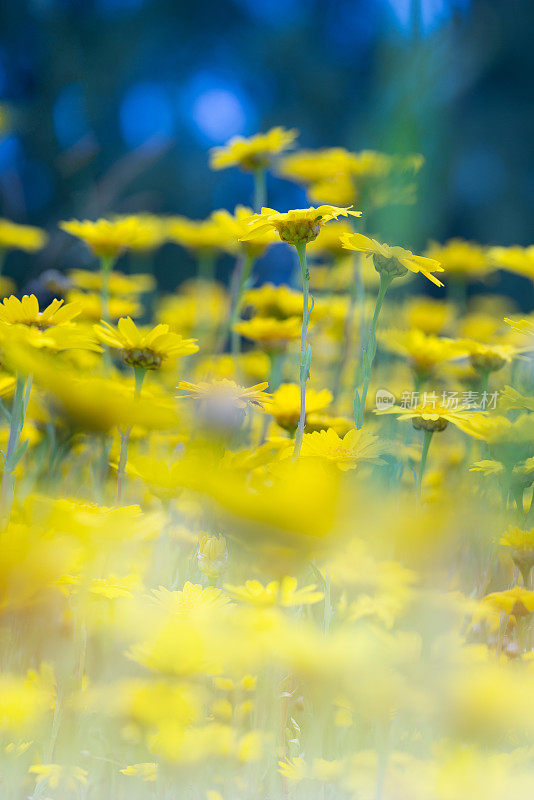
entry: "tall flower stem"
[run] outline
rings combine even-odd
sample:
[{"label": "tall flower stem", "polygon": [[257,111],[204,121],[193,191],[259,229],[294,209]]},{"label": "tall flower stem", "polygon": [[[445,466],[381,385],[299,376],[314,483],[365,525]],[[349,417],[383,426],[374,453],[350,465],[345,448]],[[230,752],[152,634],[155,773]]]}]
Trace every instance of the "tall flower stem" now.
[{"label": "tall flower stem", "polygon": [[[127,460],[129,440],[131,431],[131,426],[124,431],[119,430],[121,442],[119,460],[117,472],[117,504],[121,503],[125,479],[125,473]],[[141,393],[143,381],[146,373],[146,369],[139,367],[134,367],[135,382],[134,397],[139,398]]]},{"label": "tall flower stem", "polygon": [[300,243],[295,245],[298,254],[301,271],[303,298],[303,314],[301,334],[301,351],[299,377],[300,379],[300,416],[295,438],[295,442],[293,454],[294,459],[299,457],[302,444],[305,424],[305,411],[306,385],[309,378],[312,352],[311,347],[307,342],[307,335],[311,310],[309,307],[309,273],[306,256],[306,243]]},{"label": "tall flower stem", "polygon": [[418,501],[421,502],[422,494],[422,486],[425,472],[428,453],[434,431],[425,430],[424,435],[422,451],[417,481],[417,493]]},{"label": "tall flower stem", "polygon": [[243,296],[247,287],[255,260],[251,254],[247,253],[244,258],[238,265],[238,274],[236,282],[236,289],[230,314],[230,319],[231,351],[233,356],[239,355],[240,349],[240,335],[234,329],[234,325],[238,322],[241,311],[243,300]]},{"label": "tall flower stem", "polygon": [[114,256],[100,256],[100,268],[102,281],[101,290],[101,303],[102,319],[109,323],[110,321],[110,310],[109,306],[110,300],[110,289],[109,291],[110,276],[114,266],[115,258]]},{"label": "tall flower stem", "polygon": [[[355,424],[357,429],[361,429],[363,425],[366,401],[372,374],[372,368],[377,349],[376,334],[377,324],[385,295],[393,279],[392,276],[382,272],[380,275],[380,284],[373,315],[369,328],[367,336],[362,345],[359,365],[354,397],[354,410]],[[361,382],[361,392],[358,391],[358,386]]]},{"label": "tall flower stem", "polygon": [[10,425],[7,448],[4,459],[4,465],[0,490],[0,509],[3,523],[7,523],[9,519],[14,495],[14,470],[25,452],[27,441],[21,444],[20,439],[30,395],[32,380],[31,376],[27,378],[18,374],[16,378],[16,382],[10,418]]},{"label": "tall flower stem", "polygon": [[266,203],[266,175],[265,168],[259,167],[254,170],[254,210],[256,213],[260,213],[262,207],[264,207]]}]

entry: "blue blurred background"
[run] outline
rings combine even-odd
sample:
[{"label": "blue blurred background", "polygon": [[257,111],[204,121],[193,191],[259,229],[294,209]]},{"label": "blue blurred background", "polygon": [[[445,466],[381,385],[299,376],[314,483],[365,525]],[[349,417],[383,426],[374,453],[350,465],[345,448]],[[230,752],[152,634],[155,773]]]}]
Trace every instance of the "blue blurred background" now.
[{"label": "blue blurred background", "polygon": [[[534,3],[530,0],[231,0],[190,2],[183,0],[20,0],[0,6],[0,215],[43,226],[53,234],[58,220],[146,210],[202,217],[214,209],[251,201],[251,178],[234,169],[213,173],[208,168],[208,150],[237,134],[248,135],[275,125],[299,128],[301,147],[343,146],[355,150],[370,148],[392,153],[421,152],[425,157],[417,206],[392,208],[378,223],[383,239],[421,248],[429,240],[460,236],[490,244],[529,244],[534,193],[534,112],[532,101]],[[69,268],[80,255],[59,232],[38,258],[12,253],[6,271],[23,283],[47,267]],[[177,247],[167,246],[157,255],[156,271],[163,289],[173,289],[190,266]],[[269,178],[268,204],[283,210],[305,204],[303,190],[281,179]]]}]

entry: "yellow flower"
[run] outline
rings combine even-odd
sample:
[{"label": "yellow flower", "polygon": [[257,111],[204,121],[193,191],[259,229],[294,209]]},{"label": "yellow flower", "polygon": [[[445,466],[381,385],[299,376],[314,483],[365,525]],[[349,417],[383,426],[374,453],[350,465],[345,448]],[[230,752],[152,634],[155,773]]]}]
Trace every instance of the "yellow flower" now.
[{"label": "yellow flower", "polygon": [[0,321],[12,325],[19,324],[34,327],[40,330],[45,330],[51,326],[68,325],[81,311],[79,305],[71,303],[65,305],[63,300],[54,299],[46,308],[40,311],[36,295],[24,295],[21,301],[13,295],[4,299],[0,305]]},{"label": "yellow flower", "polygon": [[205,220],[192,220],[182,216],[169,217],[166,221],[166,230],[168,239],[197,254],[210,254],[216,251],[228,249],[233,237],[227,226],[223,225],[212,215]]},{"label": "yellow flower", "polygon": [[452,411],[437,402],[428,402],[417,405],[413,408],[404,408],[400,406],[393,406],[387,409],[379,410],[374,410],[377,415],[390,414],[397,414],[397,419],[402,421],[411,420],[414,428],[417,430],[422,430],[431,432],[442,431],[451,423],[463,431],[467,431],[472,414],[467,411]]},{"label": "yellow flower", "polygon": [[290,317],[302,316],[302,309],[303,305],[302,292],[292,289],[286,285],[275,286],[271,283],[265,283],[261,287],[250,289],[243,294],[243,307],[251,307],[258,316],[274,318],[284,320]]},{"label": "yellow flower", "polygon": [[380,332],[377,337],[386,350],[407,357],[412,368],[418,374],[426,377],[435,366],[449,360],[457,359],[466,355],[467,349],[463,342],[459,342],[448,338],[428,335],[417,329],[405,331],[399,330],[388,330]]},{"label": "yellow flower", "polygon": [[[80,309],[80,314],[81,318],[95,322],[102,318],[102,308],[101,295],[96,292],[83,292],[76,290],[71,290],[67,292],[67,300],[71,303],[75,303]],[[111,296],[109,302],[109,317],[113,320],[126,316],[139,316],[142,311],[140,304],[134,299]]]},{"label": "yellow flower", "polygon": [[520,571],[523,577],[524,586],[527,586],[531,569],[534,565],[534,529],[528,530],[524,530],[517,527],[512,527],[500,538],[500,544],[507,547],[511,548],[511,555],[514,563]]},{"label": "yellow flower", "polygon": [[[278,425],[286,430],[293,432],[296,428],[299,420],[300,410],[300,388],[298,384],[288,383],[283,383],[273,394],[271,399],[265,408],[275,419]],[[307,389],[306,396],[306,415],[324,410],[332,401],[333,397],[328,389],[317,391],[313,389]]]},{"label": "yellow flower", "polygon": [[405,276],[409,271],[413,273],[421,273],[437,286],[443,286],[443,283],[434,276],[432,272],[444,272],[443,268],[437,260],[415,255],[410,251],[398,246],[391,246],[383,244],[360,233],[354,233],[341,236],[342,244],[346,249],[364,253],[368,256],[372,257],[375,268],[379,273],[384,273],[393,278]]},{"label": "yellow flower", "polygon": [[383,460],[379,456],[386,450],[386,446],[378,437],[361,430],[352,429],[341,438],[332,428],[326,430],[304,434],[300,457],[310,457],[323,459],[334,464],[342,471],[354,469],[363,462],[378,464],[384,464]]},{"label": "yellow flower", "polygon": [[5,250],[22,250],[28,252],[34,252],[43,248],[47,242],[48,238],[47,234],[39,228],[25,225],[20,225],[4,218],[0,218],[0,251]]},{"label": "yellow flower", "polygon": [[215,401],[219,398],[223,401],[230,401],[238,408],[243,409],[249,406],[263,407],[271,396],[264,391],[268,386],[268,382],[263,382],[249,388],[243,387],[230,380],[222,379],[220,380],[202,381],[197,384],[181,381],[177,388],[188,393],[182,397],[189,396],[195,399]]},{"label": "yellow flower", "polygon": [[298,340],[301,334],[301,320],[298,316],[280,319],[270,317],[256,316],[249,320],[240,322],[234,325],[233,329],[242,336],[257,343],[260,348],[267,352],[284,352],[290,342]]},{"label": "yellow flower", "polygon": [[210,536],[207,534],[200,534],[197,556],[198,565],[200,569],[208,578],[213,579],[218,578],[226,568],[228,560],[228,554],[225,536]]},{"label": "yellow flower", "polygon": [[323,593],[316,590],[316,585],[310,585],[297,589],[297,578],[286,576],[280,581],[272,581],[265,586],[257,580],[247,580],[243,586],[237,586],[226,584],[224,588],[236,599],[245,601],[256,607],[266,608],[278,605],[285,607],[313,604],[323,599]]},{"label": "yellow flower", "polygon": [[150,782],[154,782],[157,780],[158,766],[156,762],[145,762],[141,763],[130,765],[120,770],[121,773],[127,776],[139,776],[143,781]]},{"label": "yellow flower", "polygon": [[139,367],[150,370],[158,369],[166,358],[186,355],[197,352],[198,348],[194,339],[184,339],[178,334],[170,332],[168,325],[160,324],[148,331],[138,328],[130,317],[119,319],[117,329],[105,322],[94,326],[95,332],[101,342],[121,351],[125,363],[133,367]]},{"label": "yellow flower", "polygon": [[224,249],[233,254],[238,254],[242,249],[252,257],[259,258],[269,246],[278,240],[274,230],[270,230],[250,241],[242,242],[241,238],[248,233],[250,220],[254,212],[251,208],[239,205],[235,209],[233,214],[223,209],[212,213],[211,217],[218,226],[225,240]]},{"label": "yellow flower", "polygon": [[469,357],[471,365],[479,372],[492,372],[500,370],[507,364],[509,364],[520,351],[519,349],[511,345],[505,344],[486,344],[475,341],[463,340],[462,343],[466,347]]},{"label": "yellow flower", "polygon": [[78,792],[80,786],[87,786],[88,771],[77,766],[65,766],[58,764],[49,763],[32,765],[29,769],[30,773],[35,775],[36,784],[43,781],[52,789],[60,787],[73,792]]},{"label": "yellow flower", "polygon": [[509,318],[505,318],[505,322],[509,325],[515,330],[530,337],[534,337],[534,321],[528,319],[514,320]]},{"label": "yellow flower", "polygon": [[442,301],[427,297],[414,297],[409,300],[405,307],[406,318],[409,328],[418,329],[424,333],[436,335],[440,334],[451,320],[451,310],[448,304]]},{"label": "yellow flower", "polygon": [[489,257],[495,266],[499,267],[534,280],[534,245],[527,247],[514,246],[510,247],[494,247],[489,250]]},{"label": "yellow flower", "polygon": [[[115,270],[109,274],[109,291],[111,296],[121,296],[137,295],[155,290],[155,280],[152,274],[143,274],[127,275]],[[74,269],[69,271],[68,276],[71,281],[80,289],[96,292],[100,292],[102,289],[103,280],[101,271],[96,271],[81,269]]]},{"label": "yellow flower", "polygon": [[494,269],[489,262],[487,250],[478,244],[469,242],[457,238],[448,240],[445,244],[441,245],[436,242],[430,242],[425,253],[426,257],[436,260],[443,265],[447,273],[454,277],[482,278]]},{"label": "yellow flower", "polygon": [[72,320],[80,314],[81,308],[77,303],[64,304],[63,300],[54,299],[46,308],[40,311],[38,301],[35,295],[24,295],[21,301],[13,295],[4,299],[0,305],[0,328],[10,341],[24,343],[34,347],[57,351],[73,349],[90,350],[101,353],[101,349],[93,337],[75,325]]},{"label": "yellow flower", "polygon": [[268,167],[275,157],[291,147],[298,135],[298,131],[294,129],[287,130],[282,127],[274,127],[264,134],[260,133],[248,138],[238,136],[231,139],[225,146],[214,148],[210,155],[210,165],[212,169],[217,170],[225,169],[229,167],[237,166],[246,171],[252,171]]},{"label": "yellow flower", "polygon": [[482,602],[494,609],[516,617],[526,616],[534,611],[534,592],[519,586],[516,586],[511,589],[499,592],[492,593],[484,597]]},{"label": "yellow flower", "polygon": [[329,205],[321,205],[316,208],[312,207],[305,209],[297,209],[284,213],[278,212],[270,208],[262,208],[260,214],[253,215],[250,221],[250,230],[240,241],[247,240],[263,234],[274,228],[282,241],[295,245],[308,243],[316,239],[322,226],[328,222],[340,216],[350,216],[360,217],[362,212],[351,211],[351,206],[344,208]]},{"label": "yellow flower", "polygon": [[59,227],[68,233],[84,241],[97,256],[107,258],[117,257],[121,252],[132,247],[142,237],[142,226],[138,217],[130,216],[108,219],[99,219],[95,221],[85,220],[81,221],[73,220],[60,222]]}]

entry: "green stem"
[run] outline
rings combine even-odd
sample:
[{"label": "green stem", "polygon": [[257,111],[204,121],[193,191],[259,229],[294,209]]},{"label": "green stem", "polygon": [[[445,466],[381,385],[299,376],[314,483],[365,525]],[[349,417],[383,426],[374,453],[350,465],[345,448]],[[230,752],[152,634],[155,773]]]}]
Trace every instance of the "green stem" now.
[{"label": "green stem", "polygon": [[480,374],[480,389],[479,391],[480,395],[480,399],[482,402],[482,397],[485,392],[487,396],[489,381],[489,370],[483,370]]},{"label": "green stem", "polygon": [[109,290],[110,275],[113,269],[115,258],[114,256],[100,256],[100,268],[102,281],[101,292],[101,311],[103,320],[109,323],[110,321],[110,311],[109,307],[110,297],[110,288]]},{"label": "green stem", "polygon": [[247,252],[244,260],[240,262],[238,266],[239,270],[238,280],[236,292],[230,316],[231,346],[231,352],[234,357],[238,356],[240,352],[240,334],[233,330],[238,321],[240,316],[244,294],[247,287],[255,260],[254,256]]},{"label": "green stem", "polygon": [[431,431],[425,430],[420,464],[419,469],[417,483],[417,494],[419,502],[421,501],[422,493],[422,487],[428,453],[433,434],[435,432]]},{"label": "green stem", "polygon": [[215,262],[216,264],[215,253],[211,250],[202,250],[198,252],[197,261],[197,278],[209,282],[213,282],[215,279]]},{"label": "green stem", "polygon": [[[117,505],[121,502],[125,481],[125,473],[127,461],[129,440],[131,431],[131,426],[124,431],[119,430],[121,440],[119,460],[117,472]],[[140,397],[144,378],[146,373],[146,369],[139,367],[134,367],[135,384],[134,395],[136,399]]]},{"label": "green stem", "polygon": [[380,278],[380,284],[373,315],[366,340],[362,347],[359,368],[359,376],[362,375],[362,386],[361,393],[358,393],[358,386],[355,387],[354,406],[354,412],[356,428],[361,429],[363,425],[366,401],[372,374],[372,367],[376,353],[376,329],[379,316],[386,293],[393,279],[391,276],[381,273]]},{"label": "green stem", "polygon": [[299,378],[300,378],[300,416],[295,438],[295,442],[293,454],[294,459],[299,457],[302,444],[305,424],[305,406],[306,384],[310,374],[311,354],[311,347],[307,343],[307,335],[309,324],[310,315],[309,302],[309,273],[306,256],[306,243],[300,243],[295,245],[299,259],[301,270],[303,297],[303,316],[301,334],[301,352]]},{"label": "green stem", "polygon": [[2,518],[5,524],[9,519],[13,502],[14,490],[14,471],[22,455],[20,440],[31,389],[31,377],[26,384],[26,378],[18,374],[16,378],[16,383],[11,412],[10,427],[0,490],[0,506]]},{"label": "green stem", "polygon": [[261,212],[261,208],[265,206],[266,202],[266,173],[264,167],[260,167],[254,170],[254,210],[257,214]]}]

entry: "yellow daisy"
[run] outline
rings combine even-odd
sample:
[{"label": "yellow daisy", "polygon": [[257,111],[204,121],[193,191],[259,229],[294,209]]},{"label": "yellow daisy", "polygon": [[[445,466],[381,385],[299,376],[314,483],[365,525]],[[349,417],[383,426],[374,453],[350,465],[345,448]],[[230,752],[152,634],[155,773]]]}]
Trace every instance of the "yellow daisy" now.
[{"label": "yellow daisy", "polygon": [[362,212],[352,211],[350,206],[345,208],[329,205],[322,205],[305,209],[294,209],[286,213],[282,213],[270,208],[263,207],[260,214],[253,215],[250,221],[250,231],[240,239],[244,241],[266,233],[272,229],[276,230],[281,240],[294,245],[305,244],[316,239],[323,225],[331,220],[336,219],[340,216],[346,217],[350,215],[358,218]]},{"label": "yellow daisy", "polygon": [[94,330],[99,340],[110,347],[121,351],[125,363],[131,366],[151,370],[158,369],[166,358],[188,355],[198,351],[195,339],[184,339],[178,334],[169,332],[169,326],[161,323],[150,330],[139,329],[130,317],[120,318],[116,329],[104,321],[99,325],[95,325]]},{"label": "yellow daisy", "polygon": [[26,225],[20,225],[4,218],[0,218],[0,251],[5,250],[22,250],[28,252],[34,252],[43,248],[47,242],[48,238],[47,234],[39,228]]},{"label": "yellow daisy", "polygon": [[437,260],[415,255],[410,251],[401,247],[383,244],[360,233],[353,233],[341,236],[343,247],[349,250],[360,252],[372,257],[375,268],[379,273],[384,273],[392,278],[405,276],[409,271],[413,273],[421,273],[437,286],[443,286],[442,282],[437,279],[432,273],[445,271]]},{"label": "yellow daisy", "polygon": [[210,167],[215,170],[220,170],[235,166],[239,167],[243,170],[251,172],[268,167],[275,157],[291,147],[298,135],[298,131],[294,129],[286,129],[279,126],[271,129],[265,133],[260,133],[247,138],[239,136],[234,137],[225,146],[214,148],[210,154]]}]

